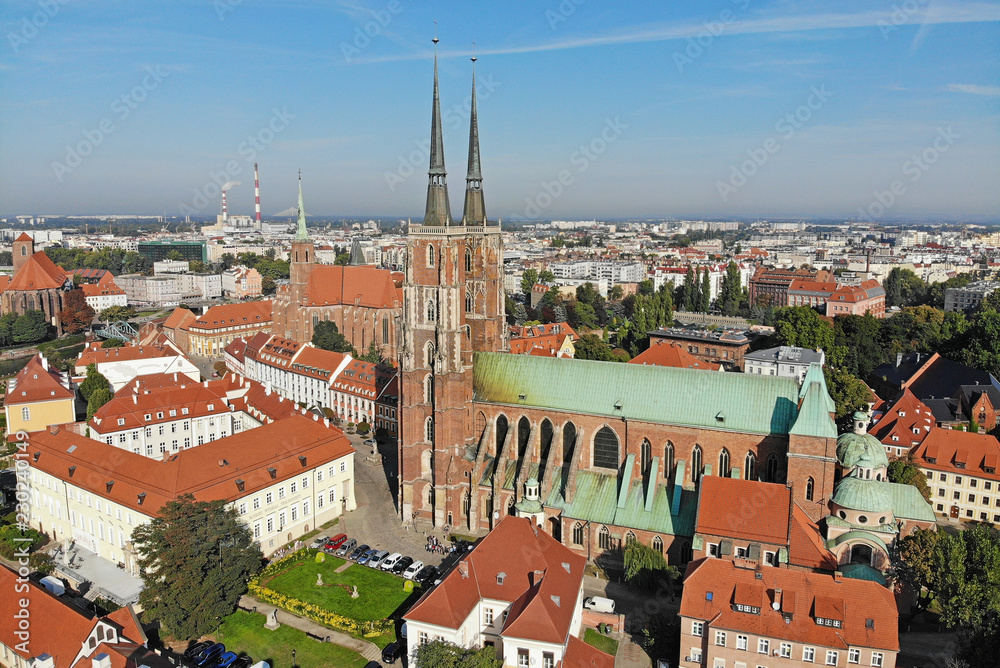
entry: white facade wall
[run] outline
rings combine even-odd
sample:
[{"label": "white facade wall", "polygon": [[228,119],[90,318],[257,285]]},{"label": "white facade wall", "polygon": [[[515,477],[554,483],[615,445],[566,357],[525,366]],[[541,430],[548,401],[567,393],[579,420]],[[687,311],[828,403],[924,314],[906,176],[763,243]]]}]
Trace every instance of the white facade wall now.
[{"label": "white facade wall", "polygon": [[[258,426],[258,422],[243,412],[221,412],[216,414],[193,418],[186,417],[186,408],[180,407],[154,413],[168,418],[174,415],[177,419],[158,422],[138,428],[124,429],[106,418],[99,427],[90,426],[91,437],[96,440],[152,458],[162,459],[164,455],[200,445]],[[150,418],[154,419],[154,414],[150,413]]]},{"label": "white facade wall", "polygon": [[112,306],[127,306],[128,300],[126,294],[115,294],[113,295],[98,295],[85,297],[86,303],[92,308],[99,313],[104,310]]}]

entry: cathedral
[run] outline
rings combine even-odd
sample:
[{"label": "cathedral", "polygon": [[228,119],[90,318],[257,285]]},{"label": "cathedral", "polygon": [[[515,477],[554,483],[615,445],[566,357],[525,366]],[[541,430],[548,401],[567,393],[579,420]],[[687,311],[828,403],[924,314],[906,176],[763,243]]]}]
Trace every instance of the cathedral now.
[{"label": "cathedral", "polygon": [[801,387],[794,379],[742,374],[709,374],[696,370],[509,354],[504,308],[501,228],[486,217],[480,158],[474,69],[465,203],[461,222],[452,219],[447,187],[436,58],[435,54],[429,173],[424,219],[409,227],[403,294],[400,358],[402,384],[399,465],[399,519],[416,527],[476,531],[492,529],[504,515],[527,516],[566,546],[589,559],[635,539],[664,552],[674,561],[690,561],[697,505],[696,491],[702,476],[740,477],[790,485],[794,500],[814,523],[827,516],[838,470],[835,410],[819,364],[809,370]]},{"label": "cathedral", "polygon": [[63,334],[58,314],[63,309],[66,292],[73,289],[72,276],[56,264],[42,251],[35,252],[33,239],[23,232],[13,243],[13,263],[14,271],[12,277],[0,276],[0,314],[13,313],[21,315],[30,310],[38,310],[44,313],[46,321],[56,329],[57,335]]}]

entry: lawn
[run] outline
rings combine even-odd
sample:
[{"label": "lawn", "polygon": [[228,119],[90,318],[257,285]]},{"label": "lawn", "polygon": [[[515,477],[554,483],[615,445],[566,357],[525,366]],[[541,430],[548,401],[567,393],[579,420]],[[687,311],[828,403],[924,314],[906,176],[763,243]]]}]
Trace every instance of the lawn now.
[{"label": "lawn", "polygon": [[586,643],[591,645],[599,650],[608,654],[614,657],[617,652],[619,644],[617,640],[601,634],[594,629],[587,628],[585,634],[584,639]]},{"label": "lawn", "polygon": [[[322,564],[311,560],[299,565],[267,582],[265,586],[269,589],[327,609],[357,620],[375,620],[388,618],[411,595],[404,591],[404,580],[397,576],[360,565],[354,564],[341,573],[333,572],[344,563],[344,559],[328,556]],[[358,599],[352,599],[349,591],[336,584],[358,586]],[[322,575],[324,586],[316,587],[317,573]]]},{"label": "lawn", "polygon": [[300,668],[323,668],[331,666],[339,668],[363,668],[367,662],[360,654],[335,644],[318,642],[301,631],[285,625],[273,631],[264,628],[265,615],[239,610],[223,621],[219,641],[223,642],[228,650],[249,655],[256,661],[265,661],[273,668],[286,668],[292,665],[291,655],[292,649],[296,650],[295,664]]}]

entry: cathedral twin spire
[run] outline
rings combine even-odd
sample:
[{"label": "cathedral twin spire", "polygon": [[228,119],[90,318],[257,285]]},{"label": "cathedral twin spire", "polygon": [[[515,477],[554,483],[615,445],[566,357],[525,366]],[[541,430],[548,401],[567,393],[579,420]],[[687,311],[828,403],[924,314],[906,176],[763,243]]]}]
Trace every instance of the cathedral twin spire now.
[{"label": "cathedral twin spire", "polygon": [[[436,46],[439,40],[435,35],[434,76],[428,190],[423,225],[436,226],[451,226],[453,222],[447,188],[441,120],[437,55]],[[469,156],[465,202],[461,225],[486,225],[485,207],[482,189],[482,179],[480,161],[474,64],[477,59],[473,55],[473,78],[470,123]]]}]

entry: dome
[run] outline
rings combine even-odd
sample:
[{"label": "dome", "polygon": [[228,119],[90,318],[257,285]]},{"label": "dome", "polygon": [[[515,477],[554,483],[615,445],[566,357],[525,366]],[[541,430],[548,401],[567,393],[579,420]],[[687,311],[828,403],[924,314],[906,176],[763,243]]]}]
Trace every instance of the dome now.
[{"label": "dome", "polygon": [[875,469],[888,467],[888,460],[885,448],[873,435],[867,433],[868,416],[862,412],[856,412],[853,417],[854,428],[852,432],[842,434],[837,441],[837,458],[840,465],[849,470],[859,467]]},{"label": "dome", "polygon": [[831,501],[839,506],[847,509],[872,513],[892,514],[893,503],[884,483],[879,481],[863,479],[852,476],[848,476],[841,480],[837,487]]}]

